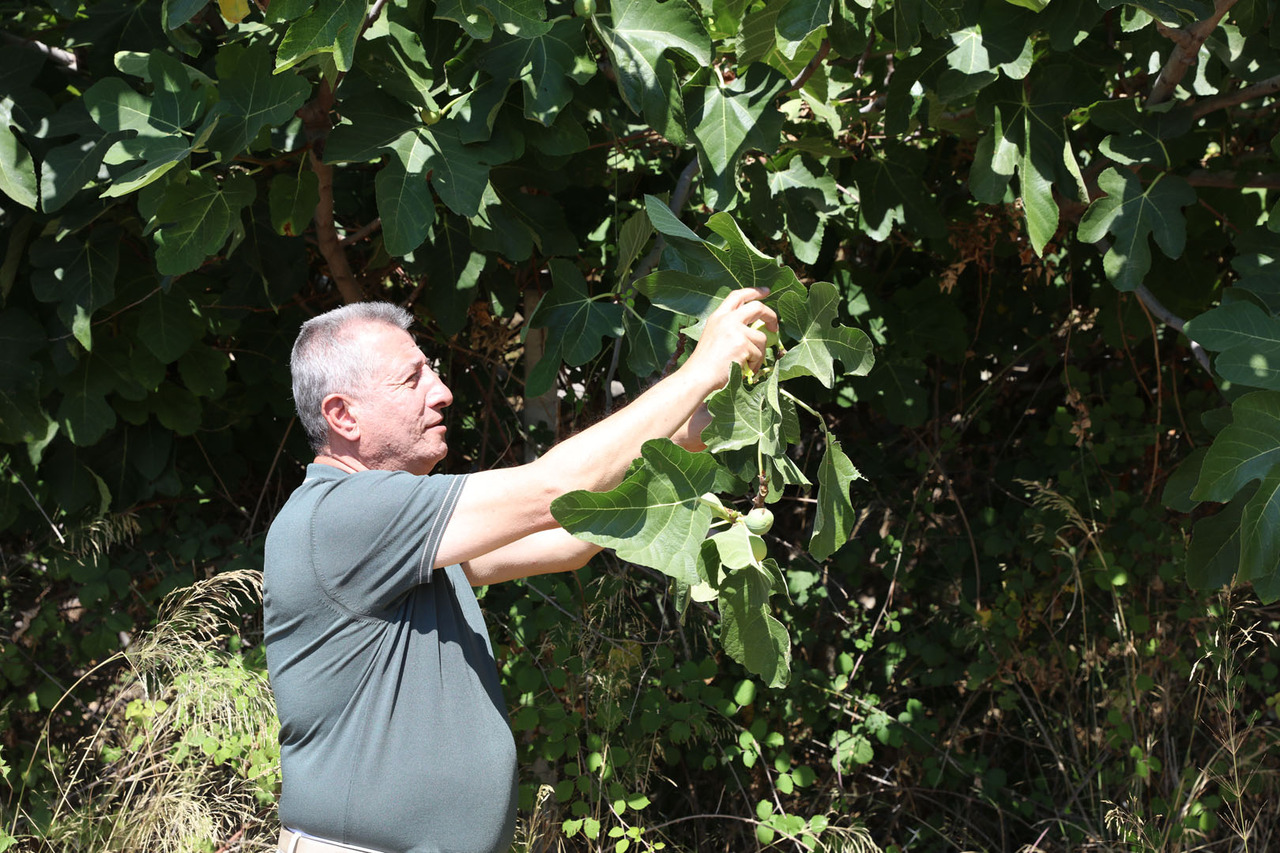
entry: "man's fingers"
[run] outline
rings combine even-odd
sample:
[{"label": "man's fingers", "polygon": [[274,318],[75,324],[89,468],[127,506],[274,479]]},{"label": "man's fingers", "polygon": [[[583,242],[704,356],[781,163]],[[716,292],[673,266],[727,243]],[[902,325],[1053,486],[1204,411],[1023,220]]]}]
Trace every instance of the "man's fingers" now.
[{"label": "man's fingers", "polygon": [[769,289],[765,287],[754,287],[750,288],[744,288],[732,291],[725,297],[717,308],[715,313],[729,313],[748,303],[763,299],[768,295]]}]

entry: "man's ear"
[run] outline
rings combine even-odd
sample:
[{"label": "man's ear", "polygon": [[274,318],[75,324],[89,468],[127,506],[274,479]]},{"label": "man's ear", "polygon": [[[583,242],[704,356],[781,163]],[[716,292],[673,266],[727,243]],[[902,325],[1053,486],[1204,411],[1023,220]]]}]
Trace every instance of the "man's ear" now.
[{"label": "man's ear", "polygon": [[342,394],[335,393],[327,396],[322,400],[321,411],[328,425],[331,435],[349,442],[357,440],[360,436],[359,424],[350,399]]}]

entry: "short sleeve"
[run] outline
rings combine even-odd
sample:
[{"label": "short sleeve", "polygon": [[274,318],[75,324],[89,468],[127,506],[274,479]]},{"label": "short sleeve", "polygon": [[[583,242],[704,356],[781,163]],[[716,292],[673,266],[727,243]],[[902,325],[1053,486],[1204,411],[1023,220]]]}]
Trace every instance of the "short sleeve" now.
[{"label": "short sleeve", "polygon": [[317,501],[311,520],[313,527],[310,543],[315,550],[309,562],[316,570],[318,583],[335,603],[357,616],[377,617],[394,607],[415,586],[430,581],[438,547],[465,480],[465,475],[415,475],[405,472],[362,471],[336,480]]}]

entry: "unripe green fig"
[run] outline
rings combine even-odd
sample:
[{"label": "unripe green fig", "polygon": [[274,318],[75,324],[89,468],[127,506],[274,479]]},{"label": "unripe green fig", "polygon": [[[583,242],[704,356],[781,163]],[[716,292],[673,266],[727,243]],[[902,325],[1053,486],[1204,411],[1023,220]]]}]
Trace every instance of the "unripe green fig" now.
[{"label": "unripe green fig", "polygon": [[575,14],[580,17],[589,17],[593,15],[596,9],[596,5],[595,0],[575,0],[574,5]]},{"label": "unripe green fig", "polygon": [[772,528],[774,520],[773,513],[768,509],[764,507],[757,507],[749,511],[746,515],[744,521],[747,530],[753,534],[762,535],[766,533]]},{"label": "unripe green fig", "polygon": [[443,111],[424,109],[419,110],[420,117],[424,125],[431,126],[437,124],[443,117]]},{"label": "unripe green fig", "polygon": [[752,322],[751,328],[756,330],[763,331],[766,336],[766,348],[777,346],[780,342],[778,332],[767,328],[763,319]]}]

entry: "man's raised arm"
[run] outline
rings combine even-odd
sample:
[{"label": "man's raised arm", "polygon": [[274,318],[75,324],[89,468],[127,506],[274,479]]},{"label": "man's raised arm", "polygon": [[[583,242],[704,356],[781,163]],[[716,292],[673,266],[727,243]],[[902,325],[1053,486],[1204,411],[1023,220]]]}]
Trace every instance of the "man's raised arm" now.
[{"label": "man's raised arm", "polygon": [[618,412],[553,447],[537,461],[521,466],[478,473],[469,476],[437,553],[436,566],[467,562],[531,534],[557,526],[549,511],[552,499],[575,489],[605,490],[616,486],[646,440],[674,435],[687,424],[709,394],[727,384],[731,363],[759,368],[767,346],[765,333],[750,326],[760,319],[771,331],[777,328],[776,314],[760,301],[768,291],[749,288],[731,292],[708,318],[698,345],[682,366]]}]

